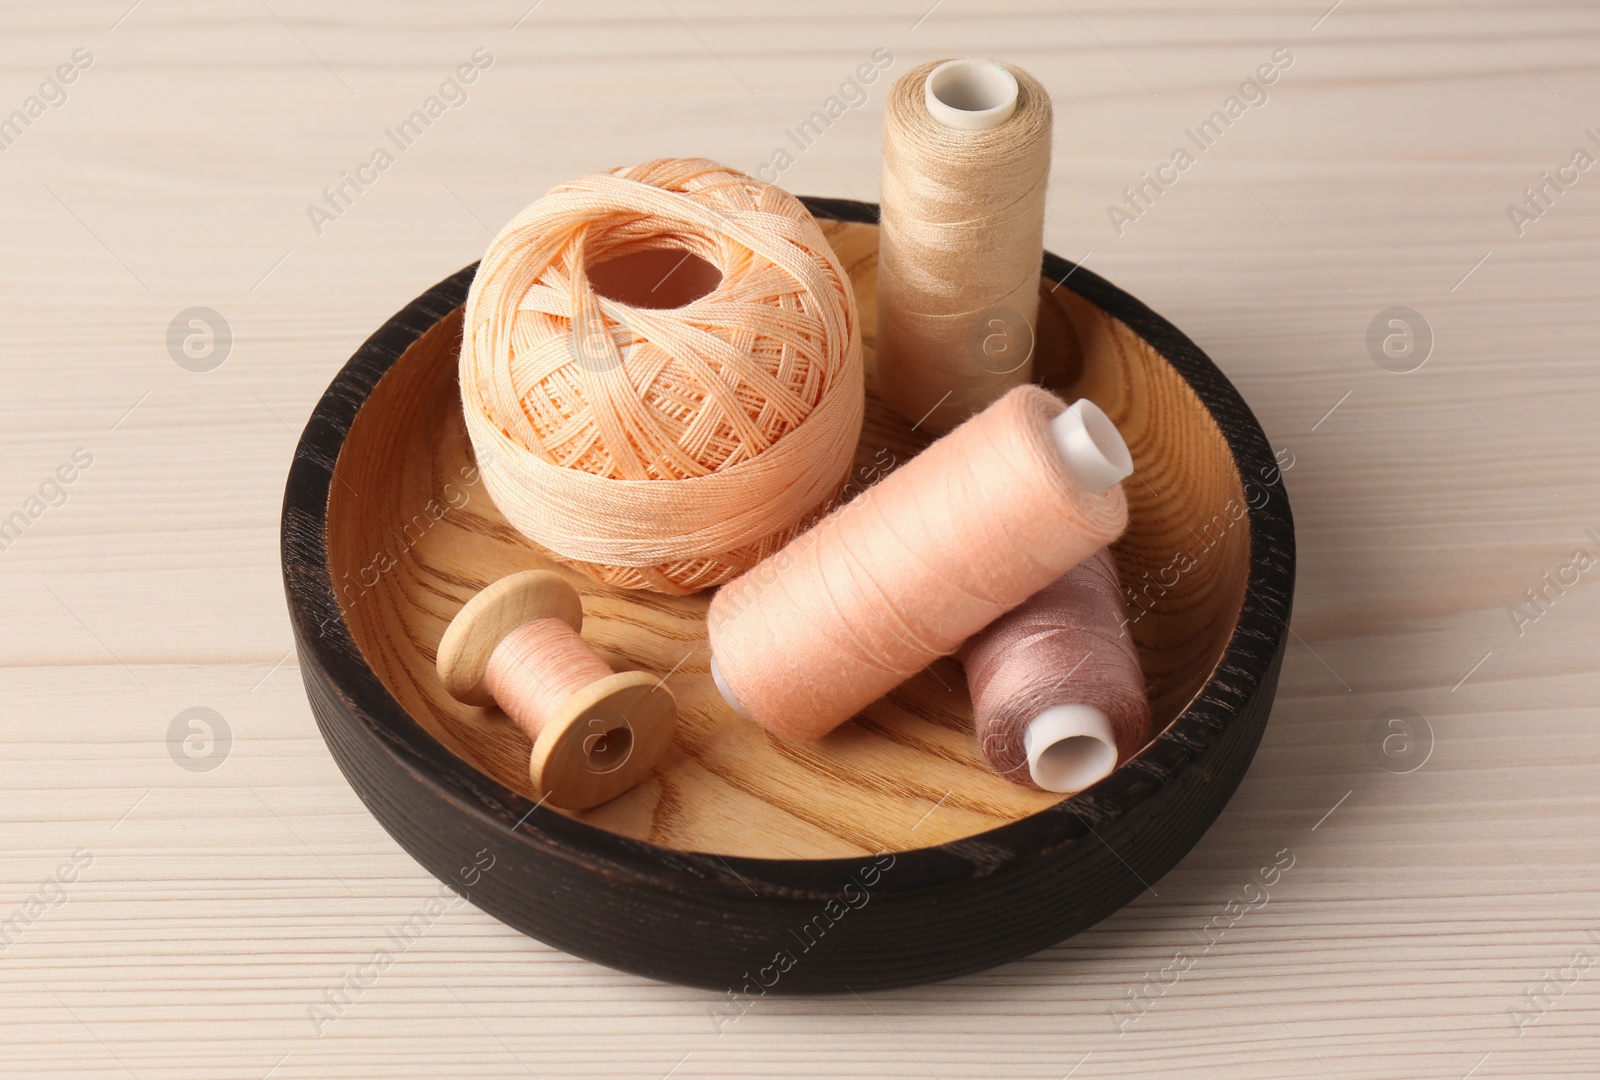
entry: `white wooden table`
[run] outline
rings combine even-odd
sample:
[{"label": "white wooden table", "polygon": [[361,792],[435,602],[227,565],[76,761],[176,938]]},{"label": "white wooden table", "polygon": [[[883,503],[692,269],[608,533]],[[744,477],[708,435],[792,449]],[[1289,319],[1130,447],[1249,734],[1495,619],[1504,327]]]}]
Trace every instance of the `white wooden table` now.
[{"label": "white wooden table", "polygon": [[[0,116],[20,108],[30,123],[0,130],[0,447],[0,543],[4,683],[0,805],[0,1072],[7,1076],[270,1077],[524,1076],[1109,1077],[1592,1077],[1600,1073],[1600,731],[1600,571],[1571,570],[1536,619],[1509,611],[1582,549],[1598,558],[1600,170],[1581,171],[1520,234],[1507,208],[1600,136],[1600,7],[1547,1],[1170,4],[747,2],[352,4],[177,0],[38,5],[13,1],[0,10]],[[1019,963],[946,985],[842,999],[768,1000],[718,1033],[712,995],[606,971],[522,937],[468,906],[449,913],[320,1026],[309,1017],[437,889],[347,788],[317,735],[290,652],[276,542],[282,482],[300,426],[336,368],[387,314],[480,253],[491,231],[555,181],[658,155],[706,155],[752,171],[877,48],[893,54],[890,76],[939,54],[988,54],[1024,65],[1053,89],[1058,120],[1047,244],[1128,288],[1191,334],[1235,381],[1287,458],[1302,559],[1292,644],[1266,740],[1236,799],[1200,846],[1152,891],[1089,933]],[[777,178],[799,193],[875,199],[884,80]],[[1118,236],[1107,211],[1279,48],[1294,58],[1275,84]],[[307,212],[480,47],[478,79],[319,230]],[[1418,312],[1434,342],[1420,369],[1385,371],[1367,345],[1368,325],[1391,306]],[[1260,907],[1207,949],[1199,932],[1281,848],[1295,861]],[[213,709],[227,724],[209,747],[168,733],[187,708]],[[168,346],[169,323],[195,306],[213,310],[217,334],[183,343]],[[1382,742],[1392,710],[1410,710],[1413,744]],[[27,101],[65,63],[74,79],[37,107]]]}]

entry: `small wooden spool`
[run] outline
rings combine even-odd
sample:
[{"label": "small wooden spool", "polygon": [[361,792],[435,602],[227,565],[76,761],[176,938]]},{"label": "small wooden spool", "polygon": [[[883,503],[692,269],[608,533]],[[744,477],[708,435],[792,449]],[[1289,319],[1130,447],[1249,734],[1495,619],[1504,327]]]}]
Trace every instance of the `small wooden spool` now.
[{"label": "small wooden spool", "polygon": [[[530,623],[554,618],[581,634],[583,614],[578,592],[554,572],[537,570],[512,574],[495,582],[473,597],[454,618],[438,645],[437,670],[446,690],[460,702],[485,707],[498,704],[534,742],[528,770],[535,789],[552,804],[567,809],[587,809],[606,802],[639,784],[671,741],[678,718],[674,696],[656,677],[637,671],[612,674],[571,692],[545,717],[534,715],[522,701],[496,699],[490,688],[490,664],[498,649],[516,647],[507,637]],[[540,657],[519,654],[511,658],[500,657],[537,671]]]}]

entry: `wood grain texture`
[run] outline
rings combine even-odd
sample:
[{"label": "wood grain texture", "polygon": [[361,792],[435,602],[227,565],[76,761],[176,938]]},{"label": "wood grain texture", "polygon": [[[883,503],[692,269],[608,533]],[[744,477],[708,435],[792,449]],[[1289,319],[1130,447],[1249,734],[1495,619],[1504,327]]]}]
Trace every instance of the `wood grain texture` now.
[{"label": "wood grain texture", "polygon": [[[5,914],[82,847],[96,860],[0,959],[0,1071],[19,1076],[304,1078],[386,1076],[863,1077],[1191,1077],[1488,1080],[1594,1076],[1600,996],[1587,972],[1519,1035],[1510,1011],[1600,926],[1594,769],[1600,758],[1600,594],[1588,573],[1520,636],[1506,609],[1600,529],[1594,362],[1600,202],[1592,170],[1520,237],[1504,211],[1594,128],[1600,14],[1571,0],[1193,4],[1047,2],[859,4],[566,3],[530,3],[214,5],[188,0],[7,7],[0,17],[0,107],[7,114],[80,44],[96,62],[1,159],[0,503],[8,515],[81,445],[95,461],[0,559]],[[1141,297],[1195,339],[1239,387],[1287,462],[1301,555],[1292,640],[1272,721],[1244,784],[1205,840],[1150,893],[1061,947],[952,984],[831,999],[765,999],[717,1033],[717,996],[614,973],[540,945],[467,905],[446,911],[318,1036],[306,1012],[437,893],[437,883],[379,827],[335,767],[310,715],[291,652],[276,545],[283,480],[298,432],[339,364],[420,288],[479,256],[494,228],[554,183],[593,168],[689,150],[753,171],[880,45],[896,57],[890,75],[937,56],[979,52],[1022,64],[1052,87],[1058,116],[1046,243]],[[1122,236],[1105,210],[1280,45],[1297,57],[1271,94]],[[319,236],[304,212],[478,45],[497,57],[470,94]],[[795,191],[876,199],[882,81],[778,178]],[[1277,887],[1120,1035],[1107,1010],[1147,985],[1284,845],[1299,858]],[[1403,377],[1376,367],[1363,340],[1375,313],[1397,303],[1424,313],[1438,340],[1428,364]],[[174,365],[164,335],[175,313],[197,304],[222,312],[235,333],[228,362],[204,375]],[[190,706],[215,708],[233,729],[225,764],[209,773],[179,769],[167,750],[168,725]],[[1369,724],[1395,706],[1427,716],[1433,753],[1415,773],[1381,769],[1367,745]]]}]

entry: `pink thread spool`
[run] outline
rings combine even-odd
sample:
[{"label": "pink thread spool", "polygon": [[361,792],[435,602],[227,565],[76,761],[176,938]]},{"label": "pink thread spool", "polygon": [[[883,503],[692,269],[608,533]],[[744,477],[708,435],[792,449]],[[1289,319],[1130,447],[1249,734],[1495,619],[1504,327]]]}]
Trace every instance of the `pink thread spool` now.
[{"label": "pink thread spool", "polygon": [[555,806],[583,810],[610,800],[642,781],[671,741],[677,718],[675,699],[658,678],[643,672],[614,673],[581,637],[583,616],[579,594],[559,576],[548,571],[525,571],[500,579],[471,599],[452,620],[439,645],[436,667],[448,693],[464,703],[481,706],[498,705],[533,742],[529,769],[534,788]]},{"label": "pink thread spool", "polygon": [[1101,780],[1142,747],[1149,737],[1151,715],[1136,648],[1124,628],[1124,608],[1115,561],[1108,549],[1102,549],[973,637],[961,654],[973,700],[976,731],[981,750],[995,771],[1013,781],[1056,792],[1078,792]]},{"label": "pink thread spool", "polygon": [[942,655],[952,655],[970,637],[1123,533],[1128,509],[1119,482],[1132,472],[1131,455],[1108,416],[1086,399],[1069,406],[1035,384],[1012,390],[714,596],[708,614],[713,676],[724,699],[738,712],[783,736],[817,739]]}]

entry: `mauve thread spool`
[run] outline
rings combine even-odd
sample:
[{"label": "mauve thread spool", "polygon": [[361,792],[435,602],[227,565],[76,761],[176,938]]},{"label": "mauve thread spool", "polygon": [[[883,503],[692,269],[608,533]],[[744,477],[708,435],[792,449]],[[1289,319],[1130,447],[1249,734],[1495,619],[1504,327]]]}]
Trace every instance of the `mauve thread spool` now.
[{"label": "mauve thread spool", "polygon": [[1121,534],[1128,518],[1120,483],[1132,470],[1131,456],[1111,420],[1086,398],[1070,405],[1031,383],[1013,390],[714,595],[708,614],[712,674],[722,696],[735,710],[785,738],[820,738],[939,657],[954,654],[967,639]]},{"label": "mauve thread spool", "polygon": [[976,735],[983,754],[997,773],[1018,783],[1056,792],[1079,792],[1102,779],[1141,748],[1150,736],[1151,715],[1136,647],[1124,628],[1124,607],[1116,565],[1110,550],[1103,548],[975,636],[964,649],[963,660],[974,705]]}]

